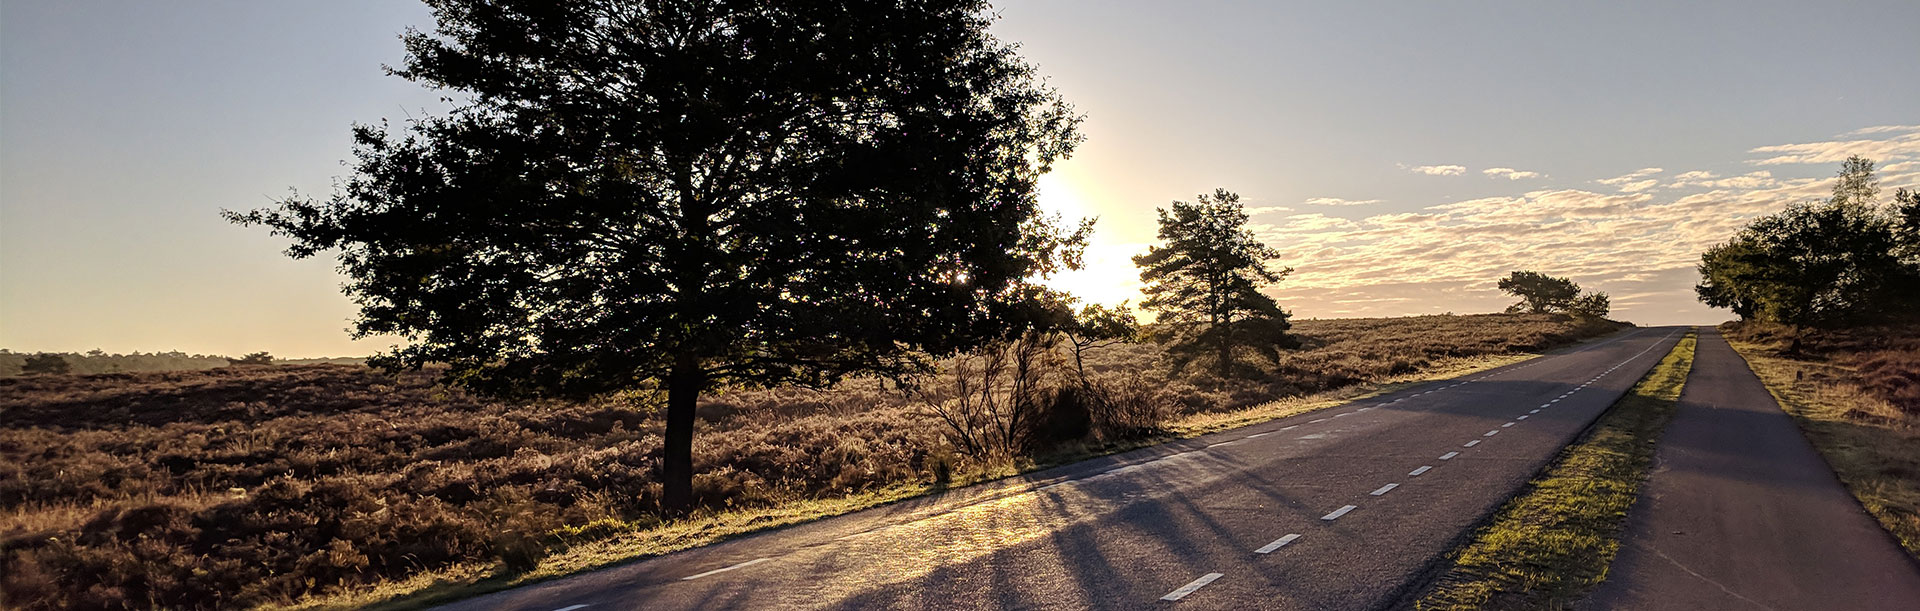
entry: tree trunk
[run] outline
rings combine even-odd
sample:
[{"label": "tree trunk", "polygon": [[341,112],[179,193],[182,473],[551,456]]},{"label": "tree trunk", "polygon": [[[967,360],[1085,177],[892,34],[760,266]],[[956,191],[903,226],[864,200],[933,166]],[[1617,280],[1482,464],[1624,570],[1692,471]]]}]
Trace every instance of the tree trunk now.
[{"label": "tree trunk", "polygon": [[682,354],[676,358],[675,364],[668,376],[667,420],[664,439],[664,452],[661,475],[663,487],[662,510],[669,515],[683,515],[691,509],[693,468],[691,456],[691,446],[698,397],[704,386],[704,373],[697,358],[690,354]]}]

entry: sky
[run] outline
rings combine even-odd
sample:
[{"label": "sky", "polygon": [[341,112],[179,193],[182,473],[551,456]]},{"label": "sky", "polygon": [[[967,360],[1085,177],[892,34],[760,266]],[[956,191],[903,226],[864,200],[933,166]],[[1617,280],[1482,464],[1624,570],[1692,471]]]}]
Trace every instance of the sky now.
[{"label": "sky", "polygon": [[[1493,283],[1515,268],[1561,275],[1613,297],[1615,318],[1646,324],[1709,324],[1731,317],[1693,300],[1697,256],[1755,216],[1825,195],[1841,159],[1858,152],[1880,162],[1884,190],[1920,186],[1919,2],[1179,2],[1005,0],[993,33],[1015,44],[1085,116],[1086,143],[1041,182],[1042,205],[1068,217],[1099,217],[1086,269],[1050,281],[1093,302],[1139,299],[1131,257],[1155,241],[1155,209],[1222,186],[1243,196],[1254,230],[1294,272],[1267,291],[1298,318],[1498,312],[1511,301]],[[323,196],[346,171],[350,125],[444,112],[438,94],[381,72],[404,58],[397,37],[406,27],[431,27],[425,7],[406,1],[174,2],[7,0],[0,4],[0,347],[18,351],[157,351],[234,354],[265,350],[284,357],[362,355],[387,348],[392,338],[350,339],[355,310],[330,259],[286,259],[283,240],[220,220],[219,210],[260,208],[294,191]]]}]

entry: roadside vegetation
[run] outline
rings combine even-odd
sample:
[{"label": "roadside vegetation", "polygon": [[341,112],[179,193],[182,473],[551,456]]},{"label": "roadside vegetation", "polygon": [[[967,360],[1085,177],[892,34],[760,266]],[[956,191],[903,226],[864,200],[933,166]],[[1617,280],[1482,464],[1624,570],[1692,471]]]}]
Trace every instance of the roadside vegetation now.
[{"label": "roadside vegetation", "polygon": [[[1016,454],[968,452],[930,406],[958,396],[954,371],[944,370],[905,390],[879,378],[856,378],[827,391],[790,387],[715,393],[701,398],[693,512],[674,519],[660,507],[663,424],[651,397],[628,393],[581,401],[492,399],[440,383],[441,370],[389,373],[358,366],[231,367],[202,371],[17,377],[0,380],[0,606],[25,609],[214,608],[331,604],[357,606],[398,598],[406,604],[475,592],[678,549],[1067,461],[1330,405],[1388,384],[1503,364],[1534,352],[1615,331],[1616,323],[1554,315],[1479,315],[1294,321],[1299,344],[1251,378],[1223,378],[1169,368],[1160,346],[1117,342],[1082,354],[1087,380],[1115,389],[1124,401],[1154,406],[1147,427],[1059,426]],[[1069,390],[1081,383],[1068,343],[1043,355],[1034,422],[1071,423],[1086,415]]]},{"label": "roadside vegetation", "polygon": [[1658,439],[1676,409],[1676,403],[1692,365],[1696,339],[1691,331],[1671,352],[1598,420],[1587,436],[1566,448],[1523,492],[1511,500],[1452,555],[1450,567],[1418,601],[1416,607],[1425,610],[1536,609],[1567,609],[1603,580],[1619,546],[1619,534],[1651,466]]},{"label": "roadside vegetation", "polygon": [[1721,330],[1782,406],[1798,422],[1809,439],[1853,495],[1916,559],[1920,561],[1920,329],[1910,325],[1821,330],[1752,323],[1727,323]]}]

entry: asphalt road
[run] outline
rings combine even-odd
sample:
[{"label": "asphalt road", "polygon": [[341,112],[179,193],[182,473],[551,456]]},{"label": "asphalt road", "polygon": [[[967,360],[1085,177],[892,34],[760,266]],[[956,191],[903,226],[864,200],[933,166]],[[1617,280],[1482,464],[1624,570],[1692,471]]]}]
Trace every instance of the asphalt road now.
[{"label": "asphalt road", "polygon": [[969,609],[1002,608],[1372,609],[1396,604],[1439,557],[1521,486],[1672,348],[1680,328],[1636,329],[1566,351],[1458,379],[1435,382],[1347,405],[945,493],[455,603],[445,609],[521,609],[528,610],[845,608]]},{"label": "asphalt road", "polygon": [[1680,397],[1678,411],[1661,439],[1654,468],[1628,521],[1627,531],[1608,579],[1582,607],[1593,609],[1777,609],[1920,610],[1920,569],[1847,491],[1738,354],[1712,329],[1701,329],[1694,368]]}]

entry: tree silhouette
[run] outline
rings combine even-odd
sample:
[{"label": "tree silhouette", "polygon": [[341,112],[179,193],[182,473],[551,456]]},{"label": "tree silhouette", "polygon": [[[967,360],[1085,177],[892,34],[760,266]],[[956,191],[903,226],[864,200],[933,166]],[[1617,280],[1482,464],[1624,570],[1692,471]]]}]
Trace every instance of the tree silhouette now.
[{"label": "tree silhouette", "polygon": [[1568,311],[1573,314],[1594,318],[1605,318],[1610,310],[1610,298],[1605,292],[1588,292],[1578,296],[1568,305]]},{"label": "tree silhouette", "polygon": [[1538,313],[1565,312],[1580,294],[1580,287],[1570,279],[1529,271],[1514,271],[1506,278],[1499,280],[1496,286],[1501,290],[1518,297],[1522,300],[1506,309],[1509,313],[1520,312]]},{"label": "tree silhouette", "polygon": [[39,353],[27,357],[22,366],[22,374],[27,375],[57,375],[66,374],[71,371],[71,365],[62,355],[50,353]]},{"label": "tree silhouette", "polygon": [[1858,155],[1853,155],[1843,162],[1833,189],[1832,195],[1829,201],[1835,205],[1856,207],[1863,210],[1870,209],[1875,205],[1880,188],[1874,178],[1875,162]]},{"label": "tree silhouette", "polygon": [[1201,194],[1195,203],[1174,201],[1169,208],[1158,209],[1159,237],[1164,243],[1133,259],[1146,286],[1142,307],[1160,314],[1155,326],[1173,335],[1169,353],[1181,367],[1199,355],[1210,354],[1216,361],[1217,370],[1224,375],[1234,369],[1234,348],[1244,346],[1276,359],[1278,350],[1293,345],[1284,332],[1290,327],[1287,313],[1258,289],[1265,284],[1279,281],[1293,269],[1270,270],[1265,262],[1279,254],[1259,241],[1245,226],[1248,219],[1238,195],[1219,188],[1211,195]]},{"label": "tree silhouette", "polygon": [[355,127],[356,173],[330,200],[289,198],[276,207],[228,217],[292,238],[294,258],[336,249],[361,311],[357,335],[399,334],[410,343],[370,361],[391,368],[446,362],[452,379],[489,392],[589,394],[638,388],[666,391],[663,508],[675,513],[690,507],[695,403],[702,391],[733,385],[824,385],[856,372],[897,375],[925,368],[928,353],[948,353],[1002,334],[1027,310],[1028,279],[1077,262],[1089,224],[1073,231],[1040,216],[1034,180],[1079,143],[1078,117],[1014,50],[986,32],[991,19],[984,1],[694,2],[431,0],[438,29],[405,34],[408,60],[392,74],[450,93],[462,106],[448,115],[412,121],[398,134],[383,125]]}]

